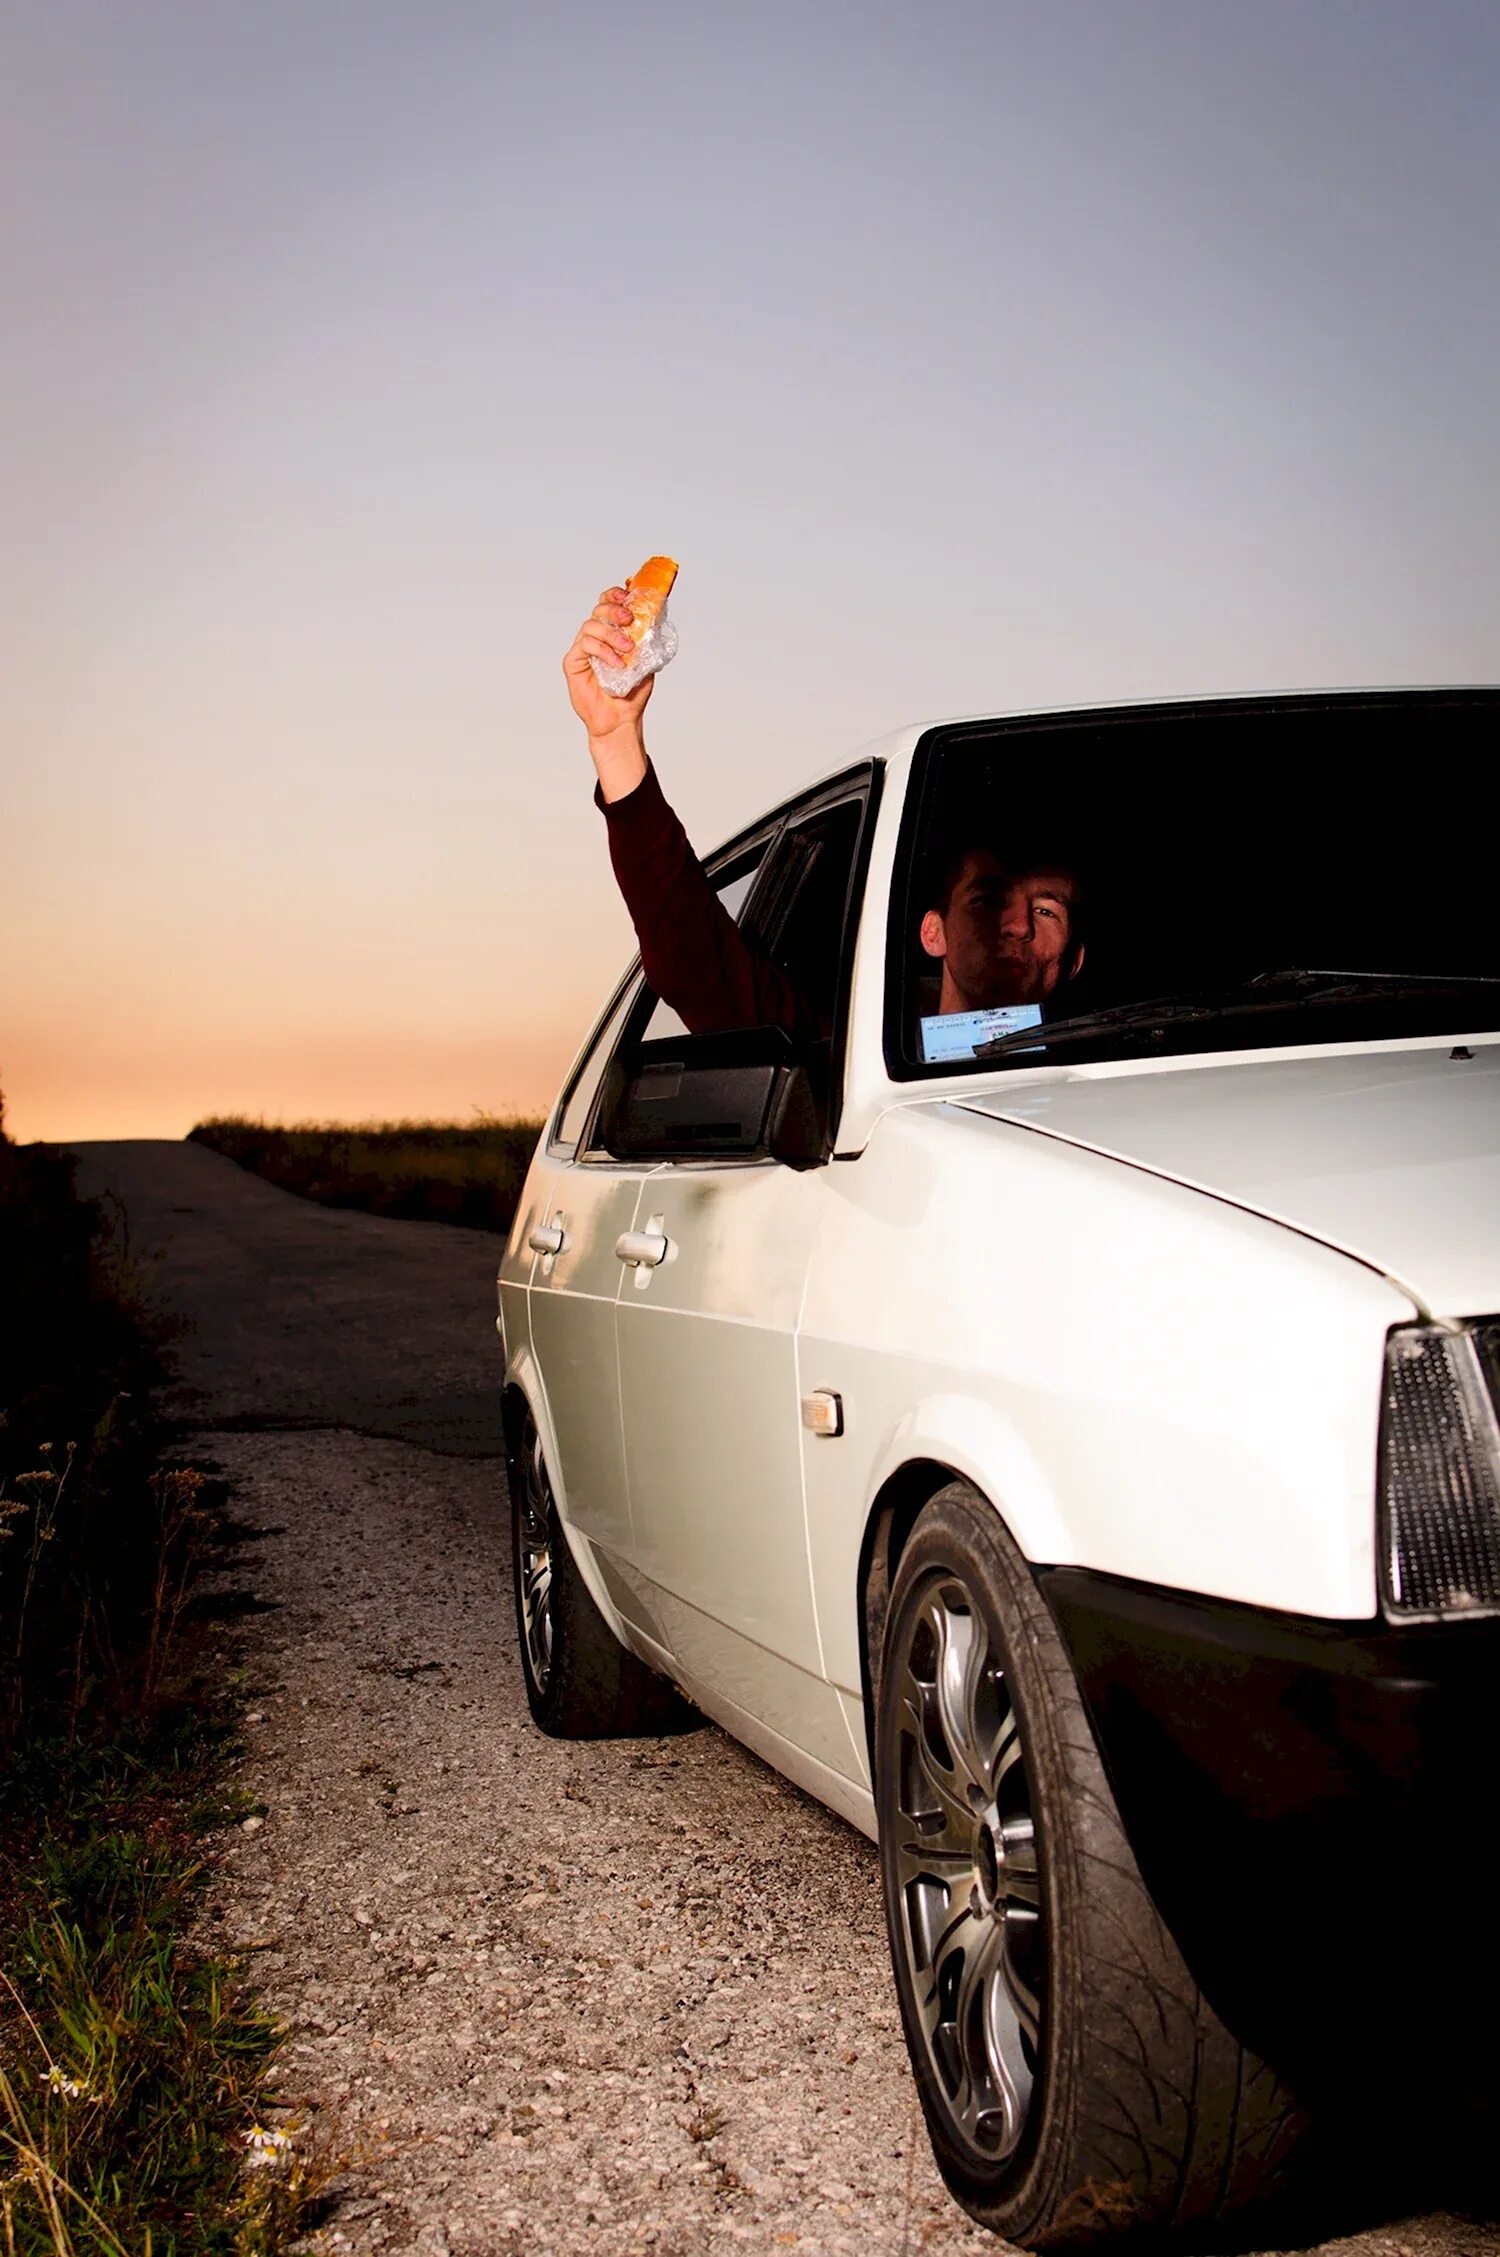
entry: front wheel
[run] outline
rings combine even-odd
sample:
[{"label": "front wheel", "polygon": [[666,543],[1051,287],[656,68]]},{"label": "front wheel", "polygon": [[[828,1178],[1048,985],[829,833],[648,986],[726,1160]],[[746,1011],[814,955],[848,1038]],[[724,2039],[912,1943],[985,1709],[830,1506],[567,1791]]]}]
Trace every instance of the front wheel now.
[{"label": "front wheel", "polygon": [[951,2191],[978,2221],[1026,2247],[1083,2243],[1117,2231],[1206,2221],[1279,2184],[1304,2122],[1274,2072],[1239,2046],[1199,1993],[1145,1890],[1115,1806],[1064,1647],[1027,1567],[985,1499],[966,1482],[952,1483],[925,1508],[901,1557],[888,1608],[877,1688],[876,1785],[885,1909],[903,2022],[934,2154]]},{"label": "front wheel", "polygon": [[578,1569],[558,1515],[543,1447],[528,1409],[517,1420],[506,1451],[511,1503],[513,1580],[522,1669],[528,1705],[535,1724],[550,1736],[573,1739],[655,1736],[688,1729],[700,1719],[673,1687],[622,1646],[597,1608]]}]

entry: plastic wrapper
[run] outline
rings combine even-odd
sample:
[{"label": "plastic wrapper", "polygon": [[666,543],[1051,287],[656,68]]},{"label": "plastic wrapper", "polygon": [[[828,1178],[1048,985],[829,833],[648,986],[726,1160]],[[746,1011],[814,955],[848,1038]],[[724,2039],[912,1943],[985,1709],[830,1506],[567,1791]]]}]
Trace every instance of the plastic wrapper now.
[{"label": "plastic wrapper", "polygon": [[631,662],[625,667],[607,667],[596,658],[591,658],[590,663],[601,686],[610,696],[625,697],[644,680],[670,663],[678,648],[678,632],[663,606],[653,623],[648,627]]}]

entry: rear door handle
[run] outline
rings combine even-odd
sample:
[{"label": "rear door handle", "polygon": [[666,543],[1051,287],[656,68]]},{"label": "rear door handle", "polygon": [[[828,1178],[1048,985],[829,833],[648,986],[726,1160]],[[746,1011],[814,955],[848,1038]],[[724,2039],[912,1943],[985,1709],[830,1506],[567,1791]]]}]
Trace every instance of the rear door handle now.
[{"label": "rear door handle", "polygon": [[654,1268],[666,1259],[669,1248],[668,1238],[660,1232],[647,1231],[643,1232],[627,1231],[618,1238],[615,1251],[619,1260],[632,1266]]},{"label": "rear door handle", "polygon": [[556,1255],[564,1250],[566,1243],[566,1233],[560,1225],[537,1225],[532,1228],[528,1237],[528,1246],[534,1252],[545,1255]]}]

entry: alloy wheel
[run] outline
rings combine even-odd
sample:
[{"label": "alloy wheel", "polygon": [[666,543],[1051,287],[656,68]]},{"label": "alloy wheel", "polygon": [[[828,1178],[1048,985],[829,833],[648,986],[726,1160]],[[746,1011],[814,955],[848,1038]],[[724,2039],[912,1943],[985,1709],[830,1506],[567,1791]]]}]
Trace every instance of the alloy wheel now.
[{"label": "alloy wheel", "polygon": [[551,1675],[554,1640],[552,1537],[552,1495],[540,1438],[534,1428],[529,1428],[523,1445],[522,1486],[517,1532],[522,1620],[531,1675],[538,1693],[545,1692]]},{"label": "alloy wheel", "polygon": [[912,1593],[890,1661],[897,1715],[892,1801],[883,1821],[894,1833],[900,1942],[934,2079],[954,2137],[978,2160],[992,2167],[1013,2157],[1025,2131],[1040,2057],[1045,1945],[1036,1835],[1019,1720],[994,1637],[963,1579],[947,1570],[932,1573]]}]

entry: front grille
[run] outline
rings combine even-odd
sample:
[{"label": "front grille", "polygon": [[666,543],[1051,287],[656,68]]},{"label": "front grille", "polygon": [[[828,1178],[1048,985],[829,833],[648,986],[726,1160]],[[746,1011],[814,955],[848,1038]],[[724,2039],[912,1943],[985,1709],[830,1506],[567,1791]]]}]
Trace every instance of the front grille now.
[{"label": "front grille", "polygon": [[1389,1336],[1381,1467],[1385,1595],[1388,1611],[1405,1618],[1438,1618],[1500,1609],[1500,1325],[1500,1319],[1452,1332],[1413,1326]]}]

